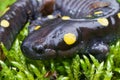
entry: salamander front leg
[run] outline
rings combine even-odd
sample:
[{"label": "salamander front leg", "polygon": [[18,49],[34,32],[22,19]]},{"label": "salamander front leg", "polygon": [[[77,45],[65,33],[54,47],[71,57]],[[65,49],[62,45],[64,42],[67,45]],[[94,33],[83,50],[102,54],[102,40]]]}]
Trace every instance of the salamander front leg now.
[{"label": "salamander front leg", "polygon": [[101,61],[105,60],[108,54],[109,50],[109,49],[108,45],[101,41],[94,41],[91,43],[90,44],[88,48],[88,52],[94,56],[96,57],[94,58],[96,58],[100,61]]}]

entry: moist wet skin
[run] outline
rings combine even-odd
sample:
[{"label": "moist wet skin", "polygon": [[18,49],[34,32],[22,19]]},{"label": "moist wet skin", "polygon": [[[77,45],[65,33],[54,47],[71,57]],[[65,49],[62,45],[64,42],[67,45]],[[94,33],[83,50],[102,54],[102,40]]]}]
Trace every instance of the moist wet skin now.
[{"label": "moist wet skin", "polygon": [[[0,41],[3,42],[7,49],[11,49],[10,48],[16,36],[28,20],[31,21],[29,28],[30,33],[29,34],[23,42],[21,47],[24,55],[32,59],[48,59],[57,57],[65,57],[72,56],[76,51],[80,51],[85,54],[90,54],[94,55],[98,59],[103,57],[104,58],[106,57],[108,52],[109,52],[109,48],[108,44],[113,41],[114,41],[119,38],[120,33],[119,24],[120,19],[119,18],[119,4],[115,1],[117,0],[110,1],[112,0],[103,0],[105,1],[97,0],[67,0],[58,0],[54,1],[50,0],[52,2],[45,2],[45,0],[23,0],[19,0],[14,4],[13,4],[9,11],[3,15],[0,19],[1,24],[0,31]],[[9,24],[5,25],[4,24],[5,22]],[[49,3],[53,3],[50,6]],[[70,36],[67,34],[73,34]],[[66,39],[65,35],[68,35]],[[48,11],[48,7],[50,8]],[[49,16],[52,15],[52,17]]]}]

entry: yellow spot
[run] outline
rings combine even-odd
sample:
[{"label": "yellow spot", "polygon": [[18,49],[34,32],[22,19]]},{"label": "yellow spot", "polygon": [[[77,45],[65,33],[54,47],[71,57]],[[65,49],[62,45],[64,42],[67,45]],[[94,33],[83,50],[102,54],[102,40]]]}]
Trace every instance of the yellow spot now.
[{"label": "yellow spot", "polygon": [[75,34],[71,33],[68,33],[64,35],[64,40],[67,45],[71,45],[75,43],[76,42],[76,38]]},{"label": "yellow spot", "polygon": [[117,15],[120,20],[120,13],[117,14]]},{"label": "yellow spot", "polygon": [[63,15],[62,20],[70,20],[70,17],[68,16],[64,16]]},{"label": "yellow spot", "polygon": [[36,30],[37,30],[41,28],[41,26],[37,26],[33,29]]},{"label": "yellow spot", "polygon": [[90,15],[85,16],[88,17],[89,17],[89,18],[93,16],[89,14]]},{"label": "yellow spot", "polygon": [[10,23],[6,20],[5,19],[1,21],[0,24],[2,27],[9,27]]},{"label": "yellow spot", "polygon": [[103,14],[103,12],[102,11],[98,11],[93,13],[96,15]]},{"label": "yellow spot", "polygon": [[107,18],[98,18],[98,20],[97,20],[100,24],[104,26],[108,26],[109,24],[109,22]]},{"label": "yellow spot", "polygon": [[52,15],[48,15],[48,17],[47,15],[48,19],[52,19],[56,18]]}]

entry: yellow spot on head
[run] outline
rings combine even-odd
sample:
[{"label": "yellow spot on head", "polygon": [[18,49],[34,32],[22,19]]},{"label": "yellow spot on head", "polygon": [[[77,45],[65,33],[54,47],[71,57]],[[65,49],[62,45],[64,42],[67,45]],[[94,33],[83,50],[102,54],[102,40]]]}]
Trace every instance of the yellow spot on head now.
[{"label": "yellow spot on head", "polygon": [[36,30],[37,30],[41,28],[41,26],[37,26],[33,29]]},{"label": "yellow spot on head", "polygon": [[70,17],[68,16],[64,16],[63,15],[62,20],[70,20]]},{"label": "yellow spot on head", "polygon": [[109,24],[109,22],[107,18],[98,18],[98,20],[97,20],[100,24],[104,26],[108,26]]},{"label": "yellow spot on head", "polygon": [[48,19],[52,19],[56,18],[52,15],[48,15],[48,17],[47,15]]},{"label": "yellow spot on head", "polygon": [[103,14],[103,12],[101,11],[97,11],[93,13],[96,15]]},{"label": "yellow spot on head", "polygon": [[9,27],[10,23],[6,20],[5,19],[1,21],[0,24],[2,27]]},{"label": "yellow spot on head", "polygon": [[67,45],[71,45],[75,43],[76,42],[76,38],[75,34],[71,33],[68,33],[64,35],[64,40]]},{"label": "yellow spot on head", "polygon": [[117,14],[117,15],[120,20],[120,13]]}]

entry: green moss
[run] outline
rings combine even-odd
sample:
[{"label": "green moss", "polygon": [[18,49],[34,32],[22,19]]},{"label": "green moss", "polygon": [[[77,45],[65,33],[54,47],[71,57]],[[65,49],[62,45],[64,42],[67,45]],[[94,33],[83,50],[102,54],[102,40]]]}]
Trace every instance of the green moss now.
[{"label": "green moss", "polygon": [[17,0],[0,0],[0,16],[4,13],[11,4]]}]

